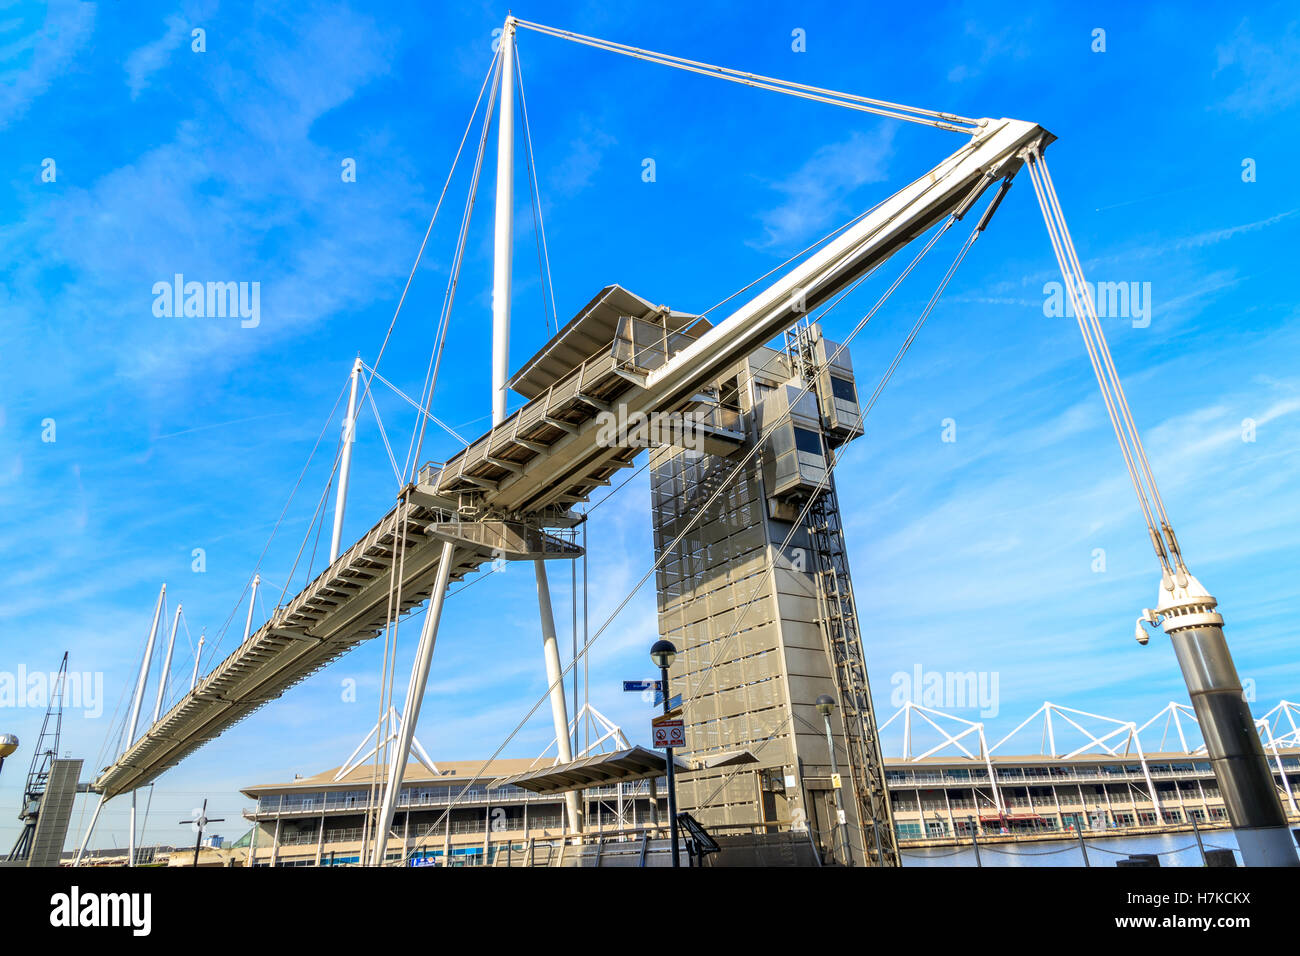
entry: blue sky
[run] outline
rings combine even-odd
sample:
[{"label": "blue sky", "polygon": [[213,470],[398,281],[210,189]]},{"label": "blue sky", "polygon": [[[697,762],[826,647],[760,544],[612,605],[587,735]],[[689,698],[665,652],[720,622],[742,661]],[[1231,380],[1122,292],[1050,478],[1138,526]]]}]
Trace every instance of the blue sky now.
[{"label": "blue sky", "polygon": [[[160,582],[186,609],[174,680],[185,684],[200,629],[236,642],[245,609],[235,606],[358,352],[373,363],[490,59],[498,6],[163,3],[0,5],[0,126],[8,148],[0,186],[0,556],[8,581],[0,600],[0,672],[52,670],[66,648],[72,669],[102,675],[101,715],[69,709],[61,748],[103,766],[116,710],[132,682]],[[1191,568],[1221,601],[1240,673],[1255,686],[1257,714],[1300,691],[1294,630],[1300,510],[1300,372],[1293,278],[1300,212],[1293,176],[1300,83],[1300,24],[1285,4],[1243,15],[1171,4],[1093,6],[1087,11],[959,4],[899,12],[822,4],[680,4],[516,3],[515,15],[651,49],[971,116],[1011,116],[1040,122],[1061,138],[1047,153],[1089,279],[1150,284],[1150,324],[1105,320],[1113,351]],[[912,671],[997,674],[996,737],[1047,700],[1139,722],[1185,692],[1167,641],[1134,644],[1132,619],[1156,599],[1157,570],[1073,320],[1044,315],[1044,284],[1059,279],[1028,179],[1021,177],[838,469],[872,687],[882,715]],[[704,310],[955,150],[958,136],[751,90],[524,33],[519,43],[560,319],[610,281],[681,310]],[[379,642],[356,651],[169,772],[154,790],[146,840],[186,840],[178,821],[208,796],[211,816],[238,817],[241,787],[338,765],[378,717]],[[487,757],[544,690],[529,569],[496,574],[449,602],[418,734],[436,760]],[[433,413],[466,433],[477,433],[489,414],[491,167],[473,223]],[[412,395],[422,382],[468,178],[461,168],[379,371]],[[590,523],[591,621],[600,624],[652,562],[644,477],[602,506]],[[646,676],[655,609],[648,588],[610,625],[591,657],[591,701],[642,741],[648,708],[616,682]],[[946,242],[851,346],[861,388],[874,386],[955,249]],[[200,280],[260,282],[260,322],[154,316],[152,286],[178,273]],[[549,337],[523,168],[518,179],[513,355],[521,360]],[[391,504],[397,483],[370,411],[361,422],[346,536],[352,540]],[[261,567],[278,596],[324,487],[338,429],[337,416]],[[25,742],[0,775],[0,841],[14,838],[19,789],[44,708],[0,707],[0,726]],[[374,397],[400,465],[415,421],[412,408],[382,389]],[[832,338],[846,334],[882,286],[856,292],[825,323]],[[551,739],[544,707],[504,753],[532,757]],[[111,803],[95,844],[126,843],[126,798]],[[567,569],[552,571],[564,646],[570,611]],[[403,627],[397,684],[403,687],[418,627]],[[452,454],[450,438],[432,433],[425,458]],[[191,571],[193,548],[205,549],[206,573]],[[356,160],[356,182],[341,179],[343,160]],[[191,50],[193,28],[205,30],[205,52]],[[1105,29],[1106,52],[1092,52],[1094,29]]]}]

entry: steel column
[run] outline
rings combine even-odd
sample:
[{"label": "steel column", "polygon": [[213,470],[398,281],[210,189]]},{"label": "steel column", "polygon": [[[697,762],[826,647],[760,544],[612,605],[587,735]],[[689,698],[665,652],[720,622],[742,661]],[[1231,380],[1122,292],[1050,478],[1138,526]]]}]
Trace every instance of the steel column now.
[{"label": "steel column", "polygon": [[1176,615],[1165,622],[1194,707],[1214,772],[1245,864],[1249,866],[1300,866],[1300,862],[1258,733],[1256,729],[1221,627],[1211,624],[1178,628]]}]

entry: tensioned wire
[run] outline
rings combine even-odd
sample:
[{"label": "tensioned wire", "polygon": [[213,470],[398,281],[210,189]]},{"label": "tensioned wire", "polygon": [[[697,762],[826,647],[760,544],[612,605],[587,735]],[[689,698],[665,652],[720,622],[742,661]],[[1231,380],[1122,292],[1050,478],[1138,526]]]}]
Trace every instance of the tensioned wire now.
[{"label": "tensioned wire", "polygon": [[[471,129],[489,79],[493,76],[496,70],[498,56],[494,55],[454,158],[452,164],[402,292],[374,363],[376,369],[384,355],[418,269],[434,226],[457,167],[466,140]],[[342,396],[341,392],[299,478],[292,489],[288,500],[255,566],[253,574],[258,572],[275,536],[310,465],[320,441],[333,418]],[[229,626],[251,584],[252,573],[249,580],[222,627],[207,656],[209,662],[213,661]],[[370,391],[370,382],[367,378],[362,399]],[[282,592],[280,601],[286,596]],[[312,532],[309,526],[307,536]],[[286,588],[292,573],[286,581]]]},{"label": "tensioned wire", "polygon": [[642,49],[516,18],[515,23],[520,27],[557,38],[659,64],[744,85],[901,120],[969,134],[979,129],[981,121],[942,111],[936,111],[799,83]]},{"label": "tensioned wire", "polygon": [[[1157,557],[1167,577],[1176,568],[1183,574],[1186,569],[1112,358],[1089,291],[1045,161],[1037,149],[1028,151],[1026,161],[1049,235],[1098,384]],[[1168,540],[1168,554],[1161,536],[1162,529]]]},{"label": "tensioned wire", "polygon": [[[404,473],[409,469],[412,482],[419,467],[420,455],[428,420],[423,411],[431,403],[440,370],[450,315],[454,302],[480,176],[493,107],[499,86],[511,78],[502,76],[500,51],[494,57],[491,72],[491,90],[485,111],[472,175],[444,297],[435,343],[421,396],[421,414],[412,438]],[[394,619],[400,613],[409,511],[401,506],[399,533],[397,517],[393,521],[397,536],[395,562],[397,572],[390,577],[385,645],[377,725],[381,723],[392,704],[396,665],[396,648],[400,622]],[[362,847],[366,847],[373,813],[380,769],[387,766],[389,741],[386,736],[375,752],[368,805],[373,809],[367,813],[363,827]],[[408,497],[403,493],[400,504],[405,505]]]}]

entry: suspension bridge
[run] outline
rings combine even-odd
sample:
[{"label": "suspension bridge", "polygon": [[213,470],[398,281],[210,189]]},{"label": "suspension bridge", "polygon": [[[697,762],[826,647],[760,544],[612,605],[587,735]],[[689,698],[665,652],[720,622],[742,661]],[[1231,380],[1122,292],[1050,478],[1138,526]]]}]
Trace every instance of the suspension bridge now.
[{"label": "suspension bridge", "polygon": [[[1157,625],[1170,635],[1247,863],[1297,863],[1269,769],[1226,645],[1215,601],[1188,570],[1124,394],[1044,154],[1056,137],[1036,123],[1007,118],[969,118],[768,77],[603,40],[508,17],[431,221],[376,360],[352,363],[342,437],[331,476],[336,498],[327,567],[254,626],[261,567],[252,576],[241,642],[202,674],[197,655],[187,688],[166,707],[180,606],[171,626],[151,719],[139,726],[167,594],[159,595],[119,752],[92,782],[99,800],[78,852],[81,858],[105,801],[143,788],[208,742],[364,641],[385,638],[384,685],[392,685],[398,624],[427,604],[401,716],[375,753],[387,773],[367,829],[368,861],[383,865],[449,586],[495,561],[532,561],[537,585],[541,654],[549,688],[519,723],[549,704],[560,769],[574,762],[564,682],[639,588],[654,575],[660,588],[660,631],[685,646],[674,671],[688,728],[684,805],[707,826],[788,821],[817,803],[830,784],[836,750],[846,755],[847,826],[855,835],[848,862],[896,866],[898,858],[833,477],[840,448],[862,434],[862,423],[973,245],[988,227],[1018,173],[1027,171],[1161,571],[1156,606],[1138,618],[1138,640]],[[933,168],[778,267],[699,314],[676,310],[617,285],[605,286],[512,375],[509,354],[516,152],[527,162],[546,280],[549,269],[516,36],[522,31],[773,93],[932,128],[963,141]],[[358,411],[387,380],[378,371],[457,168],[472,152],[472,170],[424,386],[408,459],[400,469],[386,433],[383,442],[402,485],[393,506],[348,548],[341,539]],[[640,445],[607,437],[610,417],[623,422],[675,416],[688,423],[689,438],[651,450],[656,553],[653,565],[566,667],[560,661],[546,565],[580,558],[581,505],[636,462]],[[468,442],[431,413],[494,115],[496,132],[491,427]],[[969,229],[953,260],[874,392],[860,400],[847,347],[939,241],[953,228]],[[819,322],[913,242],[920,248],[840,343],[828,341]],[[451,433],[461,448],[444,463],[421,460],[429,424]],[[835,700],[838,727],[823,734],[812,705],[823,694]],[[792,542],[806,544],[817,560],[807,570],[788,567],[781,556]],[[583,830],[577,788],[565,796],[569,832]],[[735,781],[738,773],[753,774],[760,796],[756,804]],[[508,414],[511,390],[526,401]],[[611,758],[604,773],[628,772]],[[386,690],[380,713],[397,706]]]}]

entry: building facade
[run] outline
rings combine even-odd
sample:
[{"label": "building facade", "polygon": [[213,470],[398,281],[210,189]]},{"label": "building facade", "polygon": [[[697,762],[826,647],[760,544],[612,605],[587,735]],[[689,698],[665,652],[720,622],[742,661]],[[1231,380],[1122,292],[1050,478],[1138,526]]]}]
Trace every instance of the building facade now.
[{"label": "building facade", "polygon": [[[1082,755],[1069,758],[994,755],[986,761],[937,756],[917,761],[888,761],[886,770],[896,831],[900,841],[951,841],[979,837],[1144,829],[1169,829],[1228,823],[1228,815],[1209,761],[1205,756],[1186,753],[1153,753],[1140,760],[1136,756]],[[1293,822],[1300,824],[1294,796],[1300,789],[1300,748],[1281,748],[1269,757],[1285,809]]]},{"label": "building facade", "polygon": [[[494,780],[542,765],[534,759],[507,759],[490,761],[437,762],[437,774],[421,763],[409,763],[394,819],[386,860],[391,865],[476,865],[504,863],[503,855],[522,859],[532,845],[561,844],[568,835],[562,796],[539,796],[511,786],[491,787]],[[290,782],[247,787],[241,793],[257,802],[243,815],[254,825],[251,832],[232,845],[234,849],[246,846],[255,866],[309,866],[356,865],[361,861],[365,837],[373,843],[374,810],[382,800],[385,771],[367,763],[340,774],[340,767]],[[585,833],[609,833],[646,826],[652,819],[667,820],[663,782],[657,788],[658,817],[652,808],[649,780],[586,791]]]}]

